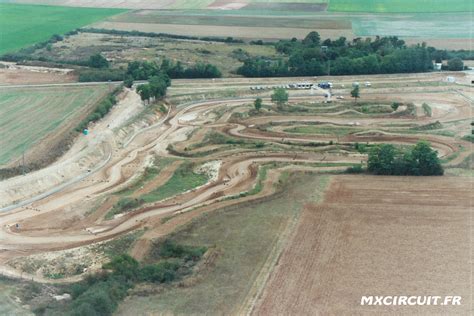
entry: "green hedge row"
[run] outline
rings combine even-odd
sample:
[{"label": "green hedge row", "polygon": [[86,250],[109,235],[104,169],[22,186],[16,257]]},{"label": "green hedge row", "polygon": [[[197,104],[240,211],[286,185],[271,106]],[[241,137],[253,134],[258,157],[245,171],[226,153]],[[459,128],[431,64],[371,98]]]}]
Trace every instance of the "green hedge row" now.
[{"label": "green hedge row", "polygon": [[113,91],[96,106],[95,110],[91,113],[74,129],[78,132],[82,132],[91,122],[95,122],[99,120],[105,116],[117,102],[116,96],[123,90],[123,86],[119,86]]}]

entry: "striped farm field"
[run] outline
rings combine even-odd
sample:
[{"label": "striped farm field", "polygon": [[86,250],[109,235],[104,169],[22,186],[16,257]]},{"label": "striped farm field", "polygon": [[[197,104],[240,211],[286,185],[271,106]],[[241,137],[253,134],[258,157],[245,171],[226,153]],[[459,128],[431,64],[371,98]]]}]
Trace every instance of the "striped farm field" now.
[{"label": "striped farm field", "polygon": [[329,11],[354,12],[394,13],[430,13],[453,12],[470,12],[473,8],[473,0],[415,0],[417,1],[409,0],[329,0]]},{"label": "striped farm field", "polygon": [[58,87],[24,88],[0,88],[0,135],[3,135],[0,139],[0,165],[4,165],[19,157],[25,151],[29,149],[47,136],[55,134],[67,123],[72,123],[91,108],[108,93],[108,87],[103,86]]}]

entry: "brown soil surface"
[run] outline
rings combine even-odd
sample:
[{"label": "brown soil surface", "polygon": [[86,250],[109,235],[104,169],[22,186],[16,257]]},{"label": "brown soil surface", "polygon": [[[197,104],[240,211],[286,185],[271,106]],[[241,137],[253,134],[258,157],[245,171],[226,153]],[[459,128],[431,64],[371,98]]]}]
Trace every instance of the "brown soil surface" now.
[{"label": "brown soil surface", "polygon": [[12,84],[14,85],[19,84],[23,85],[26,84],[39,84],[60,83],[75,82],[77,79],[75,75],[71,73],[67,74],[63,74],[47,72],[35,72],[24,69],[4,69],[0,68],[0,85],[8,84]]},{"label": "brown soil surface", "polygon": [[[284,250],[253,314],[258,315],[350,315],[377,314],[391,315],[410,314],[449,314],[466,315],[470,313],[471,264],[472,249],[470,245],[472,220],[472,183],[468,178],[444,177],[387,177],[365,176],[335,176],[332,181],[322,204],[306,206],[293,237]],[[398,307],[360,306],[361,297],[370,295],[462,295],[462,306],[404,306]]]}]

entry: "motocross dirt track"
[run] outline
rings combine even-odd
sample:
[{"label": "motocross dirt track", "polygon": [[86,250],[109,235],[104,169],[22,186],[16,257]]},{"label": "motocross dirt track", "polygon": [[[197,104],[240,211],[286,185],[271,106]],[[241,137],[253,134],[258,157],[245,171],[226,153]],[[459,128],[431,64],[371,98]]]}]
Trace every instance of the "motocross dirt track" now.
[{"label": "motocross dirt track", "polygon": [[[135,229],[146,227],[150,228],[131,252],[138,257],[144,257],[150,239],[164,235],[200,214],[223,206],[272,194],[275,189],[272,184],[278,180],[279,168],[323,170],[343,170],[347,164],[355,164],[365,160],[366,156],[351,149],[354,142],[367,143],[390,142],[396,144],[413,144],[419,138],[429,139],[443,158],[449,157],[446,166],[459,164],[473,152],[470,143],[459,138],[468,133],[471,113],[472,91],[465,85],[452,84],[433,87],[415,86],[421,82],[430,84],[444,79],[438,74],[400,76],[371,76],[372,87],[362,90],[364,101],[390,103],[394,101],[413,102],[419,113],[422,101],[429,103],[433,109],[432,117],[423,115],[365,114],[350,115],[350,111],[330,111],[304,115],[282,113],[270,107],[269,93],[260,93],[268,109],[257,115],[239,118],[232,114],[249,110],[256,96],[249,88],[262,82],[277,84],[311,79],[272,79],[174,80],[169,95],[168,112],[143,120],[139,115],[145,108],[135,91],[127,89],[116,107],[103,120],[91,127],[89,136],[78,138],[70,150],[56,162],[44,169],[0,182],[0,270],[3,274],[46,282],[53,281],[40,275],[29,275],[13,269],[7,262],[12,259],[40,253],[72,248],[115,238]],[[112,193],[127,187],[149,166],[152,157],[178,158],[200,163],[211,161],[221,161],[218,177],[200,187],[161,201],[149,203],[107,221],[104,217],[114,201],[103,203],[104,199],[113,197]],[[355,123],[369,133],[359,135],[353,134],[340,138],[328,134],[314,135],[293,134],[257,128],[271,121],[291,125],[295,122],[321,122],[351,126]],[[420,126],[439,121],[449,129],[452,121],[461,121],[455,128],[455,137],[424,133],[408,133],[380,132],[387,124],[395,122],[402,125],[409,123]],[[217,132],[236,139],[265,142],[264,148],[231,146],[204,143],[208,132]],[[257,178],[259,166],[273,162],[281,163],[268,176],[259,194],[229,200],[224,197],[253,189]],[[309,91],[290,93],[290,107],[297,103],[308,102],[323,102],[325,92],[322,88]],[[222,89],[237,89],[239,96],[202,100],[200,93]],[[334,95],[344,95],[348,99],[350,82],[366,80],[350,77],[341,77],[333,80],[346,85],[334,88]],[[333,100],[333,105],[353,107],[352,100]],[[455,75],[459,82],[469,81],[464,73]],[[315,142],[325,143],[313,148],[299,146]],[[61,282],[73,281],[78,278],[63,278]],[[192,148],[192,144],[205,144],[200,148]],[[171,216],[172,220],[162,222],[163,218]],[[94,212],[90,212],[96,205],[101,206]],[[202,156],[202,150],[209,150],[208,154]]]}]

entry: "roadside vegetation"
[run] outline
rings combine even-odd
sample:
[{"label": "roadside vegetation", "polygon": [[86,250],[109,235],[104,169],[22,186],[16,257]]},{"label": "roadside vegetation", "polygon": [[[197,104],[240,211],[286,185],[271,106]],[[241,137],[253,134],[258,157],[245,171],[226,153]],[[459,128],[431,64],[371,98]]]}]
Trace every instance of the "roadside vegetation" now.
[{"label": "roadside vegetation", "polygon": [[117,104],[117,96],[123,91],[123,87],[121,86],[115,89],[106,96],[96,107],[93,112],[88,115],[76,128],[76,132],[81,132],[88,127],[89,124],[98,121],[108,114],[112,107]]}]

